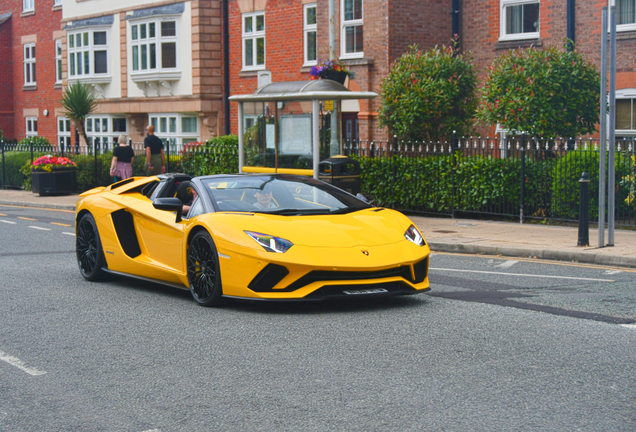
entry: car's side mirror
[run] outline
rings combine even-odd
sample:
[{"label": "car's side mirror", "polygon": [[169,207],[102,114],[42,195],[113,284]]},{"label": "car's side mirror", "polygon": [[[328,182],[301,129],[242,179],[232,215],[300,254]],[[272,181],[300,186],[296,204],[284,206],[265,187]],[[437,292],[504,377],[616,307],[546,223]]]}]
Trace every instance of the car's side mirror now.
[{"label": "car's side mirror", "polygon": [[373,196],[369,194],[365,194],[359,193],[355,197],[369,204],[372,205],[375,203],[375,200]]},{"label": "car's side mirror", "polygon": [[157,198],[153,201],[153,205],[155,209],[166,211],[176,211],[176,223],[180,222],[182,219],[182,214],[183,204],[178,198],[168,197],[164,197],[162,198]]}]

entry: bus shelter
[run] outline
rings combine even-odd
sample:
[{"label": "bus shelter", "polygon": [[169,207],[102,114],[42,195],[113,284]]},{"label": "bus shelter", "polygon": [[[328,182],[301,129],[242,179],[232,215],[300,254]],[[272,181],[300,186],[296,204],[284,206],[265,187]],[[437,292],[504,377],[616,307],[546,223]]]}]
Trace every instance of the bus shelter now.
[{"label": "bus shelter", "polygon": [[337,81],[323,80],[280,82],[263,85],[252,94],[231,96],[229,99],[238,103],[239,172],[256,173],[281,173],[306,175],[318,178],[320,161],[342,153],[341,112],[343,101],[376,98],[378,93],[351,91]]}]

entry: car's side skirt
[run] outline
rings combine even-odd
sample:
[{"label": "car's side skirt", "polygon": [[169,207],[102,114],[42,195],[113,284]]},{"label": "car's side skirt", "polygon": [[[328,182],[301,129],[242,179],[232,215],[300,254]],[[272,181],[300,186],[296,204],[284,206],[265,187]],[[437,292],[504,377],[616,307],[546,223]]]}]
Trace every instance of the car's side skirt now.
[{"label": "car's side skirt", "polygon": [[181,284],[174,283],[146,277],[135,275],[127,273],[111,270],[105,267],[101,269],[110,274],[112,274],[127,277],[145,281],[155,283],[185,290],[189,290],[189,288]]}]

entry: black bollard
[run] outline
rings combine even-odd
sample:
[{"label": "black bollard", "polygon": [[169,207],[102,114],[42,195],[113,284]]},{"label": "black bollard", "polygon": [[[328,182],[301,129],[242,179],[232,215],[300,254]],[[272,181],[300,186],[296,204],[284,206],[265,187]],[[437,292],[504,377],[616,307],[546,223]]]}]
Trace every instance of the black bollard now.
[{"label": "black bollard", "polygon": [[589,189],[590,181],[587,173],[583,172],[580,181],[579,179],[580,187],[580,198],[579,221],[578,242],[577,246],[589,246]]}]

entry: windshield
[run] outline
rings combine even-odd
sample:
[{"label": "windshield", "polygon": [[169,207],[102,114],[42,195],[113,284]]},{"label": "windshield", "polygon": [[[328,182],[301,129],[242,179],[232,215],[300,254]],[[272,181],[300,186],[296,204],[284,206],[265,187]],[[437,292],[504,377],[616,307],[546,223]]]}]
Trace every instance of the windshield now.
[{"label": "windshield", "polygon": [[265,213],[285,215],[346,213],[370,207],[367,203],[352,196],[337,188],[309,177],[277,175],[247,175],[243,176],[218,176],[200,179],[218,211]]}]

